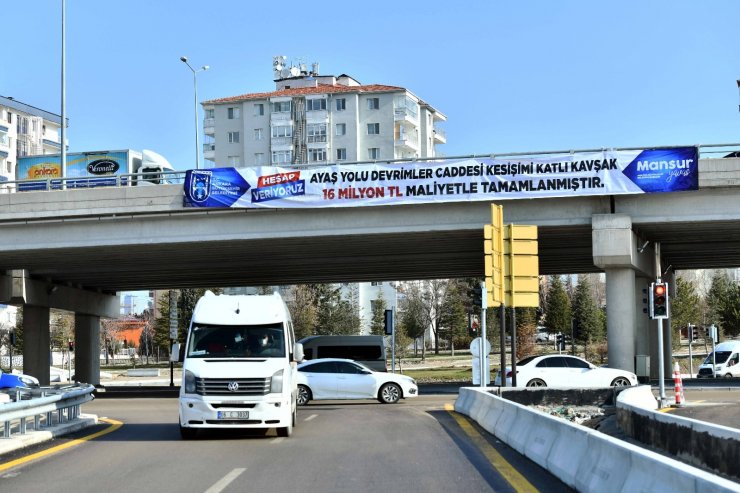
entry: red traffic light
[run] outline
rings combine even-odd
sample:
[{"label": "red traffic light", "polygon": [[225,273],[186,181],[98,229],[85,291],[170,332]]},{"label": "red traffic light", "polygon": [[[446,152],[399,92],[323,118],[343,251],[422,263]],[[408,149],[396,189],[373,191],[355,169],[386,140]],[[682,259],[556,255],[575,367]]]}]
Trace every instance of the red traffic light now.
[{"label": "red traffic light", "polygon": [[654,294],[657,295],[664,295],[666,290],[665,285],[663,284],[656,284],[654,288]]}]

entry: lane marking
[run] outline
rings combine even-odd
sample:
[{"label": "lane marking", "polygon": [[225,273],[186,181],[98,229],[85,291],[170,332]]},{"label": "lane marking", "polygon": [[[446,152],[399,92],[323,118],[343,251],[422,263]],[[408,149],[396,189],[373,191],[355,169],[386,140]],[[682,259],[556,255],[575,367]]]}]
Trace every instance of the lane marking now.
[{"label": "lane marking", "polygon": [[310,421],[317,417],[319,415],[315,414],[313,414],[309,416],[303,421]]},{"label": "lane marking", "polygon": [[454,406],[449,403],[445,403],[444,408],[455,420],[472,441],[488,460],[491,464],[512,487],[520,493],[540,492],[496,450],[485,438],[481,436],[467,419],[460,414],[454,411]]},{"label": "lane marking", "polygon": [[237,468],[234,469],[204,492],[207,493],[218,493],[222,491],[232,482],[247,469],[243,468]]},{"label": "lane marking", "polygon": [[108,418],[100,418],[99,420],[112,425],[105,429],[87,436],[71,440],[63,444],[26,456],[1,464],[0,465],[0,472],[10,469],[10,468],[25,464],[34,460],[51,455],[94,439],[115,431],[123,426],[123,422]]}]

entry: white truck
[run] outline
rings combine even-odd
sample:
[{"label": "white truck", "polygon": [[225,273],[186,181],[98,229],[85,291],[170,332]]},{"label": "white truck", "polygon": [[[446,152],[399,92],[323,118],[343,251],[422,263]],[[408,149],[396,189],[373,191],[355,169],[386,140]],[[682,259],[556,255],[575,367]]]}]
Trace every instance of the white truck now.
[{"label": "white truck", "polygon": [[209,290],[196,304],[187,336],[183,361],[183,374],[179,397],[179,423],[182,439],[192,439],[199,429],[250,428],[276,428],[278,436],[291,436],[296,421],[297,377],[296,364],[304,359],[302,344],[295,342],[291,317],[286,305],[278,293],[271,295],[216,295]]}]

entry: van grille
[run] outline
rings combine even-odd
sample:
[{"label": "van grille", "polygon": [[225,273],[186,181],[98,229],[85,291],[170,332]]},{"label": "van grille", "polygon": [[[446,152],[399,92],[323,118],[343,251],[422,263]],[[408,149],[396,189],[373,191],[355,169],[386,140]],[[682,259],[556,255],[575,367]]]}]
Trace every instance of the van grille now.
[{"label": "van grille", "polygon": [[708,376],[710,376],[713,374],[711,368],[703,368],[699,370],[698,374],[704,376],[704,375]]},{"label": "van grille", "polygon": [[[271,378],[196,378],[196,393],[203,396],[226,395],[238,395],[243,396],[248,395],[255,396],[268,394],[270,389]],[[236,383],[239,387],[235,390],[229,390],[229,383]]]}]

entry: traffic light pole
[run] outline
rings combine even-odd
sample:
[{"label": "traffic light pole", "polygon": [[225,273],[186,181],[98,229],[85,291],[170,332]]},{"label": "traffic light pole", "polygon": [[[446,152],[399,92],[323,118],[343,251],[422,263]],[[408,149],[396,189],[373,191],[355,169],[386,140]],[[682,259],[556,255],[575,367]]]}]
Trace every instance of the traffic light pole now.
[{"label": "traffic light pole", "polygon": [[487,297],[487,292],[485,287],[485,283],[481,283],[481,319],[480,323],[481,329],[479,349],[480,367],[480,387],[484,389],[487,385],[486,364],[486,355],[487,357],[486,344],[487,337],[486,330],[486,319]]},{"label": "traffic light pole", "polygon": [[[658,317],[658,348],[659,380],[659,407],[662,408],[666,401],[664,374],[664,364],[663,319]],[[661,283],[661,255],[660,242],[655,242],[655,268],[657,275],[657,283]]]},{"label": "traffic light pole", "polygon": [[501,387],[506,387],[506,358],[505,335],[505,326],[506,318],[505,313],[506,307],[503,302],[500,306],[500,361]]}]

